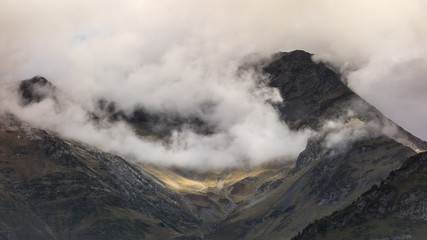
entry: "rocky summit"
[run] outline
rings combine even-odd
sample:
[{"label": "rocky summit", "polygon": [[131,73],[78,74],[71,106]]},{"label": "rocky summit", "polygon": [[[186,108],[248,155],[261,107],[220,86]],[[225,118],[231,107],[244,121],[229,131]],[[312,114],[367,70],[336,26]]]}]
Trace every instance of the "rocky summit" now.
[{"label": "rocky summit", "polygon": [[[275,54],[270,60],[258,64],[256,68],[269,78],[269,86],[278,90],[283,100],[279,103],[272,103],[283,121],[294,130],[309,130],[313,133],[304,150],[292,162],[278,161],[258,166],[245,166],[225,169],[197,170],[137,163],[123,157],[100,151],[94,147],[68,139],[24,122],[11,114],[3,114],[0,120],[0,239],[222,239],[340,239],[379,239],[409,239],[420,239],[426,224],[425,199],[425,152],[427,143],[407,132],[353,92],[341,81],[342,77],[325,63],[313,61],[310,53],[299,51]],[[172,128],[187,127],[201,134],[210,134],[211,128],[200,119],[164,115],[141,108],[129,114],[104,98],[99,103],[96,110],[88,113],[88,121],[124,121],[141,137],[166,142]],[[61,101],[56,95],[60,90],[44,78],[37,77],[21,82],[17,92],[23,106],[40,103],[50,97],[56,102]]]}]

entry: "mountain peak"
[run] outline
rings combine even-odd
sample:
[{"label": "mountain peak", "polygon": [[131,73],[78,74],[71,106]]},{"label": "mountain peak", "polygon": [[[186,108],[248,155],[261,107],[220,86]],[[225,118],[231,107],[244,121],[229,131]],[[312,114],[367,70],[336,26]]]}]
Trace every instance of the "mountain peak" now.
[{"label": "mountain peak", "polygon": [[51,92],[55,90],[55,86],[45,78],[41,76],[35,76],[33,78],[21,81],[20,85],[19,86],[19,93],[22,97],[23,104],[26,105],[32,103],[37,103],[41,101],[51,94]]},{"label": "mountain peak", "polygon": [[302,62],[312,63],[312,58],[313,54],[310,53],[303,50],[293,50],[295,51],[285,52],[280,52],[276,54],[276,57],[278,57],[284,60],[285,61],[297,61],[301,63]]},{"label": "mountain peak", "polygon": [[273,57],[274,60],[264,68],[264,72],[268,74],[271,80],[270,86],[278,88],[283,100],[281,104],[277,106],[282,118],[289,123],[295,125],[299,128],[309,125],[315,128],[318,123],[317,119],[324,113],[326,109],[334,105],[348,100],[356,95],[340,80],[340,75],[329,68],[323,63],[317,63],[312,60],[312,54],[299,50],[285,53],[280,53]]}]

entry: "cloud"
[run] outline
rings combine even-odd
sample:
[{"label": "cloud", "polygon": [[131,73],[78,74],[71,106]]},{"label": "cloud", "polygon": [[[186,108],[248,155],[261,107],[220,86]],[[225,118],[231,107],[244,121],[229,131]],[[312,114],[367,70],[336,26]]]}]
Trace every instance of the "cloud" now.
[{"label": "cloud", "polygon": [[[397,132],[396,126],[384,123],[377,119],[373,119],[366,121],[360,119],[352,110],[348,110],[347,113],[344,113],[338,118],[325,121],[322,127],[321,135],[324,137],[323,143],[324,147],[332,150],[331,154],[345,153],[356,142],[362,140],[375,138],[381,136],[381,135],[392,136]],[[359,110],[360,103],[356,102],[351,106],[357,111]]]},{"label": "cloud", "polygon": [[203,168],[232,167],[240,165],[255,165],[274,160],[290,161],[294,159],[303,149],[311,131],[296,132],[290,131],[285,124],[279,121],[275,112],[271,106],[261,105],[257,101],[251,102],[253,110],[246,113],[245,117],[230,125],[214,134],[206,135],[199,135],[188,129],[180,131],[174,131],[168,143],[142,138],[136,134],[131,127],[124,122],[117,122],[113,123],[105,121],[100,124],[90,121],[88,111],[79,105],[62,92],[55,92],[53,98],[47,98],[40,102],[23,106],[18,99],[17,90],[15,84],[8,84],[1,87],[0,104],[2,108],[2,113],[13,113],[19,118],[29,122],[40,128],[57,132],[66,138],[75,139],[96,146],[105,151],[116,153],[131,160],[164,165],[194,168]]},{"label": "cloud", "polygon": [[427,140],[427,128],[424,126],[427,119],[427,96],[425,92],[427,89],[427,59],[423,56],[409,56],[403,54],[397,59],[393,59],[387,56],[379,56],[380,59],[373,59],[363,68],[349,74],[349,85],[368,101],[374,103],[385,115],[389,117],[398,124],[402,126],[415,135]]},{"label": "cloud", "polygon": [[[16,1],[0,0],[0,82],[11,82],[41,75],[49,79],[60,89],[64,89],[77,105],[88,110],[94,110],[94,98],[106,97],[128,112],[140,105],[151,111],[170,112],[184,116],[197,116],[216,127],[217,134],[212,136],[200,136],[188,130],[175,133],[175,139],[184,139],[189,150],[172,154],[183,159],[216,159],[215,154],[225,154],[223,162],[236,162],[235,158],[242,159],[251,158],[253,163],[294,155],[303,148],[307,133],[294,133],[279,121],[274,111],[266,101],[278,101],[277,93],[256,82],[264,77],[247,70],[242,76],[236,73],[244,58],[254,53],[263,58],[275,52],[303,49],[316,54],[316,58],[328,61],[340,68],[348,76],[349,86],[393,119],[419,136],[427,138],[427,128],[421,124],[427,119],[424,103],[427,97],[420,89],[425,88],[426,55],[425,5],[422,1],[384,0],[374,1],[343,1],[331,0],[277,1],[224,1],[169,0],[153,1],[125,0],[120,2],[108,0],[77,1],[65,0]],[[123,139],[111,145],[128,148],[127,152],[140,156],[135,149],[158,149],[152,151],[146,150],[144,154],[153,161],[167,161],[169,152],[161,146],[124,144],[127,140]],[[54,121],[61,116],[51,115],[51,125],[44,127],[56,130],[68,136],[83,140],[94,138],[89,136],[90,129],[76,137],[60,127],[61,121]],[[35,121],[40,107],[48,113],[49,103],[44,103],[25,109],[14,110]],[[76,123],[66,123],[77,128],[84,121],[75,115]],[[118,126],[118,130],[111,136],[121,136],[118,132],[130,132],[123,126]],[[212,148],[206,147],[213,142],[217,143]],[[138,138],[131,143],[141,143]]]}]

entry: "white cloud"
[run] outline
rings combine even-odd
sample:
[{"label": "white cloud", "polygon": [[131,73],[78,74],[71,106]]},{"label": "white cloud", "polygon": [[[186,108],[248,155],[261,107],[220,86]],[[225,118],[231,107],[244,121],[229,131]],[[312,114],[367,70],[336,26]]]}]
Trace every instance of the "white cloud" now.
[{"label": "white cloud", "polygon": [[87,111],[67,96],[60,92],[56,93],[56,99],[48,98],[39,103],[22,106],[17,98],[16,87],[12,84],[4,84],[0,90],[0,104],[2,108],[2,113],[13,113],[19,118],[29,122],[40,128],[57,132],[66,138],[75,139],[96,146],[105,151],[116,153],[129,159],[149,163],[195,168],[218,167],[230,167],[242,164],[256,165],[273,160],[280,160],[285,161],[294,160],[299,153],[305,146],[307,139],[311,133],[309,131],[299,132],[290,131],[286,125],[278,120],[276,114],[271,106],[264,105],[255,100],[251,100],[252,110],[236,116],[236,121],[225,126],[216,133],[211,135],[199,135],[187,129],[174,132],[168,144],[160,141],[153,141],[137,136],[131,128],[123,122],[97,124],[89,120],[89,116]]},{"label": "white cloud", "polygon": [[[174,112],[183,115],[197,115],[218,128],[218,135],[207,137],[184,131],[177,135],[185,139],[195,152],[185,151],[173,155],[184,159],[209,158],[216,150],[206,146],[215,140],[224,158],[253,158],[254,163],[277,157],[293,156],[304,147],[305,133],[294,133],[281,123],[269,105],[264,103],[267,97],[277,99],[277,94],[264,87],[259,88],[253,81],[261,76],[248,72],[242,77],[237,76],[236,70],[245,56],[254,52],[266,57],[274,52],[302,49],[315,53],[317,58],[329,61],[349,72],[350,86],[393,119],[419,136],[427,138],[427,128],[421,124],[427,120],[427,112],[423,103],[427,100],[422,90],[425,86],[427,30],[423,27],[426,19],[423,9],[427,6],[422,1],[384,0],[374,1],[347,1],[329,0],[281,1],[277,0],[263,1],[221,1],[171,0],[149,1],[138,0],[106,1],[0,0],[0,81],[7,82],[21,80],[37,75],[45,76],[85,109],[92,109],[93,97],[106,97],[128,110],[141,105],[151,110]],[[37,111],[19,109],[27,114],[28,119],[36,119]],[[47,127],[55,129],[66,135],[66,129],[57,129],[59,122]],[[208,105],[215,106],[213,111],[206,113],[201,107]],[[154,152],[152,159],[160,158],[162,149]],[[137,146],[130,144],[127,152],[136,152]],[[233,142],[225,147],[221,142]],[[91,136],[75,136],[82,139]]]}]

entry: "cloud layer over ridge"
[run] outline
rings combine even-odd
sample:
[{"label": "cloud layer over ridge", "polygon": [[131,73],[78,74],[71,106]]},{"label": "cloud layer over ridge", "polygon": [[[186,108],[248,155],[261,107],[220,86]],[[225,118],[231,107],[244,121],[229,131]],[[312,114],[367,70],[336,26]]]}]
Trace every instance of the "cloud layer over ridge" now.
[{"label": "cloud layer over ridge", "polygon": [[[262,58],[278,51],[301,49],[314,53],[317,58],[330,62],[342,69],[348,78],[349,86],[392,119],[417,136],[427,139],[427,129],[423,124],[427,119],[427,96],[424,92],[427,88],[427,30],[424,26],[426,4],[421,1],[336,1],[275,1],[207,1],[185,0],[139,1],[135,0],[113,1],[55,1],[51,0],[29,1],[0,0],[0,62],[0,81],[6,83],[41,75],[50,80],[85,109],[93,109],[93,98],[107,97],[129,111],[139,105],[153,111],[173,112],[185,116],[197,115],[218,128],[218,134],[208,137],[198,135],[190,131],[177,132],[174,136],[177,144],[184,141],[187,146],[177,146],[175,154],[161,146],[150,155],[149,150],[158,147],[127,144],[129,149],[126,154],[171,164],[202,159],[213,166],[232,165],[244,158],[255,164],[278,158],[293,158],[304,148],[308,133],[291,131],[281,122],[267,101],[279,101],[278,93],[256,82],[264,77],[249,70],[237,75],[236,71],[244,59],[253,54]],[[70,121],[74,118],[63,119],[52,115],[49,122],[36,121],[41,109],[25,110],[8,107],[42,126],[89,143],[98,145],[106,144],[89,136],[76,136],[57,125],[64,121]],[[123,139],[107,147],[116,152],[124,148]],[[55,114],[46,106],[40,107],[48,114]],[[78,118],[68,126],[80,127]],[[121,126],[113,126],[122,129],[113,134],[128,131]],[[70,115],[80,115],[70,111]]]}]

